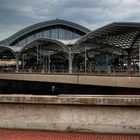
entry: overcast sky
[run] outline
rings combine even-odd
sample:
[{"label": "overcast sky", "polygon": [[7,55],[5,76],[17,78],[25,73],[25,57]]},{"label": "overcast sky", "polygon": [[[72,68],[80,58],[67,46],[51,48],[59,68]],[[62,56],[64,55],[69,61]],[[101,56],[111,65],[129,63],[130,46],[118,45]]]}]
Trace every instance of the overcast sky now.
[{"label": "overcast sky", "polygon": [[0,40],[4,39],[15,33],[20,30],[26,27],[39,22],[55,19],[57,18],[71,21],[82,25],[92,30],[93,30],[102,26],[108,24],[112,22],[119,22],[123,21],[128,22],[126,21],[135,22],[140,22],[140,0],[0,0]]}]

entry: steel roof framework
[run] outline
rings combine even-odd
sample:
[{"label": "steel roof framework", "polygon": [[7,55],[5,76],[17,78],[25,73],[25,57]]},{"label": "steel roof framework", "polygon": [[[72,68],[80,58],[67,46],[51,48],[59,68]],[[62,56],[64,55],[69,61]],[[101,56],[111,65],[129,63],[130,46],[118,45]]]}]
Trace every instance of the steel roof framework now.
[{"label": "steel roof framework", "polygon": [[[82,37],[74,44],[73,49],[75,53],[76,51],[79,53],[85,50],[83,49],[87,47],[96,52],[96,50],[102,51],[100,50],[105,50],[105,53],[111,53],[118,56],[119,59],[119,55],[120,55],[124,56],[120,59],[124,59],[127,61],[128,69],[128,71],[131,67],[131,63],[132,65],[133,61],[140,61],[138,60],[139,52],[140,32],[140,23],[114,23],[107,25],[89,33]],[[115,53],[116,50],[117,53]],[[118,54],[119,51],[120,54]]]}]

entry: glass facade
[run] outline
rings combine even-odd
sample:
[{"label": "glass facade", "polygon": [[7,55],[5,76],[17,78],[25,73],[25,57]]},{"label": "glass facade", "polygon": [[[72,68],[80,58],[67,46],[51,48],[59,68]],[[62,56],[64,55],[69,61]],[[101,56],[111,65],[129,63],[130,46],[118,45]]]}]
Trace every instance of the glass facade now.
[{"label": "glass facade", "polygon": [[48,27],[33,31],[34,32],[30,32],[30,33],[23,36],[17,40],[10,44],[13,46],[23,46],[32,41],[39,38],[50,38],[55,39],[68,40],[75,39],[79,38],[85,34],[85,33],[82,32],[73,28],[67,26],[61,25],[54,25],[56,26],[52,26]]}]

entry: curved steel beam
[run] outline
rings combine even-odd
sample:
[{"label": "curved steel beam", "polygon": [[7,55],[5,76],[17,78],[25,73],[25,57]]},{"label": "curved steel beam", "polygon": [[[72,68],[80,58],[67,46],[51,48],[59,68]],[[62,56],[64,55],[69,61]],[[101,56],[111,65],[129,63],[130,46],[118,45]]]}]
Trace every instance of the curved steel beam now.
[{"label": "curved steel beam", "polygon": [[[99,41],[106,37],[108,37],[115,36],[115,33],[116,35],[116,37],[114,37],[114,41],[118,42],[117,41],[117,37],[120,35],[118,34],[123,35],[124,33],[124,37],[126,33],[126,37],[123,38],[125,39],[121,41],[125,43],[123,44],[128,44],[128,42],[130,47],[131,47],[135,41],[136,37],[137,33],[136,34],[136,35],[134,34],[133,33],[134,32],[138,32],[140,29],[140,23],[122,23],[124,22],[120,23],[116,22],[117,23],[112,23],[97,29],[87,34],[82,37],[74,44],[74,48],[76,49],[79,45],[85,42],[88,42],[88,40],[99,40]],[[128,38],[127,37],[130,32],[130,39]],[[111,42],[113,39],[111,40],[107,40]],[[131,38],[131,34],[132,32],[132,37]],[[118,45],[118,44],[116,45],[117,47]],[[114,46],[115,47],[115,43]]]},{"label": "curved steel beam", "polygon": [[43,22],[36,24],[35,24],[24,29],[16,33],[8,38],[4,40],[0,41],[0,44],[10,45],[10,44],[19,38],[27,34],[36,30],[51,26],[58,25],[62,25],[70,27],[80,31],[86,34],[87,33],[91,31],[85,27],[82,26],[78,24],[68,21],[64,20],[57,19],[55,20],[54,20]]},{"label": "curved steel beam", "polygon": [[0,51],[2,49],[7,50],[11,52],[15,58],[17,57],[16,52],[13,50],[15,49],[13,49],[9,46],[0,46]]},{"label": "curved steel beam", "polygon": [[67,46],[61,42],[57,40],[48,38],[39,38],[37,39],[36,39],[27,44],[20,50],[18,54],[18,59],[22,53],[23,52],[27,49],[31,48],[36,45],[39,44],[37,45],[41,44],[37,42],[39,41],[46,42],[51,42],[56,44],[60,46],[60,48],[61,46],[65,53],[66,51],[67,53]]}]

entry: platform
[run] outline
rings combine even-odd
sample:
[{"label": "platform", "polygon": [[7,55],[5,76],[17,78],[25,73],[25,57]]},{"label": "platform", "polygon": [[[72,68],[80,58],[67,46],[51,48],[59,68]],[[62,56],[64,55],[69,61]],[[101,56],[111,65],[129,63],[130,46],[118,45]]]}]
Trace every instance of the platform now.
[{"label": "platform", "polygon": [[140,88],[140,76],[138,75],[102,75],[83,74],[56,74],[32,73],[0,73],[0,80],[12,80],[27,81],[42,82],[59,83],[74,84],[85,85],[89,85],[104,86],[119,87]]},{"label": "platform", "polygon": [[31,130],[27,131],[23,130],[14,130],[0,129],[0,139],[3,140],[129,140],[139,140],[140,138],[140,136],[138,135],[117,135],[105,134],[83,133],[64,133],[56,132],[40,131],[35,131]]}]

